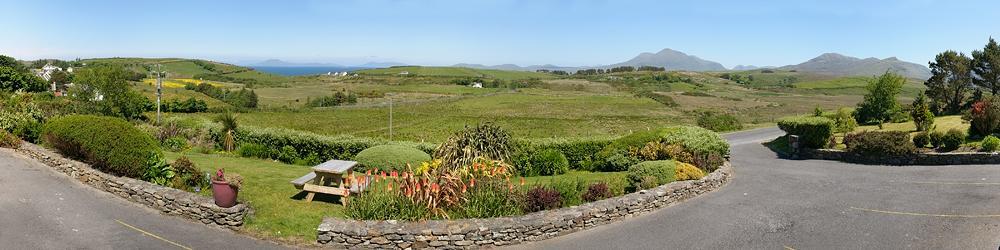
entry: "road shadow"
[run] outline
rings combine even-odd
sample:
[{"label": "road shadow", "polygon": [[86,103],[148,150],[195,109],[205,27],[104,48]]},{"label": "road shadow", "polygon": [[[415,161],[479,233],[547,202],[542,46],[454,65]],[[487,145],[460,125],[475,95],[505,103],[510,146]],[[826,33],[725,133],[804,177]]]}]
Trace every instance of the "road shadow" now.
[{"label": "road shadow", "polygon": [[785,159],[795,159],[791,157],[791,146],[789,145],[787,135],[783,135],[772,140],[760,143],[770,150],[775,153],[778,158]]}]

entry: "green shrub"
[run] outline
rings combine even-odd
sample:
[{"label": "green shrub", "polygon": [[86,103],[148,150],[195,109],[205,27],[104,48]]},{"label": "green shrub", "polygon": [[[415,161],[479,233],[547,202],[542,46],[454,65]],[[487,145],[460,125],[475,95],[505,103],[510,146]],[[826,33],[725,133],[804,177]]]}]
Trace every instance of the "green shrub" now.
[{"label": "green shrub", "polygon": [[204,187],[208,185],[203,186],[205,177],[203,176],[201,171],[198,170],[194,163],[190,161],[187,157],[183,156],[174,161],[171,165],[175,173],[175,182],[174,188],[189,190],[194,187]]},{"label": "green shrub", "polygon": [[112,174],[136,178],[141,176],[146,172],[146,168],[162,157],[158,144],[148,135],[139,130],[124,120],[118,118],[83,115],[72,115],[53,119],[44,126],[42,134],[45,142],[67,156],[88,162],[98,169]]},{"label": "green shrub", "polygon": [[863,132],[854,133],[846,135],[844,139],[844,143],[847,147],[847,151],[867,156],[885,156],[906,155],[915,153],[916,149],[909,136],[909,132],[899,131],[861,131]]},{"label": "green shrub", "polygon": [[809,117],[798,116],[794,117],[789,117],[779,120],[778,127],[782,130],[791,135],[796,135],[800,136],[800,142],[803,146],[811,148],[823,148],[829,141],[833,135],[834,121],[828,118],[822,117]]},{"label": "green shrub", "polygon": [[369,148],[362,151],[355,156],[355,160],[359,162],[358,171],[361,172],[371,169],[389,170],[407,170],[408,165],[415,167],[423,162],[430,161],[431,157],[426,153],[411,147],[396,145],[383,145]]},{"label": "green shrub", "polygon": [[962,131],[958,129],[951,129],[941,138],[941,149],[949,151],[953,150],[958,149],[965,140],[966,134]]},{"label": "green shrub", "polygon": [[[553,149],[548,149],[535,153],[530,159],[530,169],[529,174],[534,174],[547,176],[563,174],[569,171],[569,164],[567,159],[560,151]],[[533,175],[525,175],[529,177]]]},{"label": "green shrub", "polygon": [[161,157],[157,159],[150,159],[150,163],[147,168],[142,177],[145,180],[158,185],[166,186],[172,182],[176,175],[173,167],[165,162]]},{"label": "green shrub", "polygon": [[21,139],[5,130],[0,129],[0,147],[6,148],[10,148],[15,149],[19,148],[22,142]]},{"label": "green shrub", "polygon": [[421,204],[413,202],[408,198],[395,192],[378,190],[371,190],[362,194],[350,197],[343,213],[349,218],[361,220],[394,220],[417,221],[430,217],[430,212],[427,207]]},{"label": "green shrub", "polygon": [[619,176],[614,176],[606,178],[602,180],[603,183],[607,183],[609,190],[613,197],[615,196],[619,196],[624,194],[629,184],[628,180],[625,176],[617,175]]},{"label": "green shrub", "polygon": [[613,197],[613,194],[607,183],[601,182],[596,182],[598,183],[593,183],[588,186],[586,191],[581,197],[583,201],[590,202],[601,200]]},{"label": "green shrub", "polygon": [[272,154],[271,149],[265,146],[260,144],[250,143],[241,144],[237,151],[237,154],[242,157],[248,157],[264,159],[272,159]]},{"label": "green shrub", "polygon": [[524,212],[534,212],[562,207],[563,202],[562,197],[559,191],[543,186],[537,186],[528,190],[524,197],[525,202],[524,207]]},{"label": "green shrub", "polygon": [[175,152],[183,151],[183,150],[187,149],[188,146],[186,138],[176,136],[168,138],[162,142],[163,147],[170,151]]},{"label": "green shrub", "polygon": [[934,131],[929,134],[929,141],[933,148],[938,148],[942,146],[943,144],[944,133],[940,131]]},{"label": "green shrub", "polygon": [[[595,154],[600,151],[615,139],[610,138],[549,138],[545,139],[518,140],[516,144],[519,152],[529,156],[534,152],[549,149],[554,149],[562,152],[568,161],[571,169],[583,169],[588,170],[590,164],[593,160]],[[516,163],[516,160],[511,161]]]},{"label": "green shrub", "polygon": [[730,114],[722,114],[711,112],[704,112],[697,118],[697,125],[704,128],[714,131],[720,132],[737,130],[742,129],[742,125],[736,117]]},{"label": "green shrub", "polygon": [[982,140],[981,145],[982,150],[988,152],[993,152],[998,150],[996,149],[1000,149],[1000,139],[995,136],[991,135],[989,135]]},{"label": "green shrub", "polygon": [[[649,142],[660,142],[668,145],[673,144],[683,147],[685,151],[695,156],[706,157],[713,155],[723,156],[729,153],[729,143],[718,134],[704,128],[687,126],[675,126],[656,130],[642,131],[625,136],[615,140],[595,155],[598,170],[607,171],[621,171],[638,161],[637,153]],[[626,166],[621,165],[624,163],[631,164]]]},{"label": "green shrub", "polygon": [[559,192],[563,202],[563,206],[572,206],[577,205],[582,203],[582,195],[585,190],[587,186],[583,180],[577,179],[559,179],[549,184],[548,186],[555,190]]},{"label": "green shrub", "polygon": [[927,146],[930,142],[930,136],[928,132],[919,132],[914,135],[912,141],[913,139],[914,146],[918,148],[923,148]]},{"label": "green shrub", "polygon": [[469,127],[457,132],[449,138],[435,150],[433,159],[441,159],[444,165],[451,168],[458,168],[470,165],[477,158],[483,158],[491,160],[509,161],[509,157],[514,145],[509,134],[501,128],[492,124],[487,123],[473,127]]},{"label": "green shrub", "polygon": [[518,215],[522,213],[522,202],[520,192],[511,192],[505,184],[501,182],[482,182],[482,183],[470,189],[468,193],[464,196],[465,199],[457,210],[460,214],[462,218],[488,218]]},{"label": "green shrub", "polygon": [[280,150],[279,149],[276,155],[276,159],[284,163],[289,163],[289,164],[293,163],[297,160],[299,159],[299,155],[294,147],[290,145],[285,145],[287,146],[283,146]]},{"label": "green shrub", "polygon": [[656,186],[665,184],[674,181],[675,173],[675,162],[672,160],[664,160],[662,161],[647,161],[629,167],[627,175],[626,175],[629,181],[630,186],[634,188],[644,188],[640,185],[643,181],[643,178],[650,176],[656,178],[655,183]]}]

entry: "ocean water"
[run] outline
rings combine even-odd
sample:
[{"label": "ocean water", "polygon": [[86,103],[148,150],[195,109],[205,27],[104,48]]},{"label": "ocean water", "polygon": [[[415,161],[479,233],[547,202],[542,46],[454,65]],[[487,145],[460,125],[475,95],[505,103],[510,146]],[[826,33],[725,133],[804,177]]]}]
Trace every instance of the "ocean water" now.
[{"label": "ocean water", "polygon": [[348,72],[363,69],[362,67],[334,67],[312,66],[300,67],[292,66],[288,67],[258,66],[253,66],[254,69],[263,72],[289,76],[311,75],[324,74],[328,72]]}]

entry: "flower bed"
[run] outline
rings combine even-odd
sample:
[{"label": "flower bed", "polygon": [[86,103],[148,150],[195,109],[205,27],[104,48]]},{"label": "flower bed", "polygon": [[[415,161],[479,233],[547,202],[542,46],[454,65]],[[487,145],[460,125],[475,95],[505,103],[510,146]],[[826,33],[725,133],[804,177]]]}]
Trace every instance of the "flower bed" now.
[{"label": "flower bed", "polygon": [[317,229],[317,243],[347,247],[393,248],[420,248],[427,247],[442,248],[502,246],[528,241],[537,241],[624,219],[677,203],[716,189],[724,185],[732,175],[732,168],[727,161],[719,168],[702,179],[669,183],[655,188],[576,206],[531,213],[523,216],[479,219],[443,220],[432,220],[415,222],[385,221],[363,221],[330,217],[326,217]]}]

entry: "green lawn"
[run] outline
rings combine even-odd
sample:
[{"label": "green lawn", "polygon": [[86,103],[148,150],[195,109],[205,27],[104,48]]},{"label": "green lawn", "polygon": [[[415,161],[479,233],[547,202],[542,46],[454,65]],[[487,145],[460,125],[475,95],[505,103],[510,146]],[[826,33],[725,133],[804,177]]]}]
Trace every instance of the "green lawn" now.
[{"label": "green lawn", "polygon": [[[343,206],[339,204],[337,199],[330,196],[317,196],[317,200],[310,203],[302,200],[303,195],[288,182],[310,172],[309,167],[284,164],[268,160],[253,159],[191,152],[181,153],[165,152],[165,157],[172,161],[183,155],[191,159],[199,169],[206,171],[214,171],[219,168],[224,168],[227,173],[238,173],[244,177],[244,184],[239,194],[239,199],[249,204],[255,211],[253,217],[248,218],[243,228],[252,233],[268,238],[274,238],[298,244],[315,242],[316,233],[315,228],[321,222],[323,217],[343,217]],[[205,189],[201,195],[211,196],[211,190]]]},{"label": "green lawn", "polygon": [[[961,119],[962,116],[954,115],[952,116],[944,116],[935,118],[934,126],[936,131],[946,132],[951,129],[958,129],[964,132],[968,131],[970,124]],[[862,131],[866,130],[877,131],[907,131],[913,133],[917,132],[914,122],[904,122],[902,123],[889,123],[883,124],[883,129],[879,130],[877,125],[860,126],[854,131]]]}]

